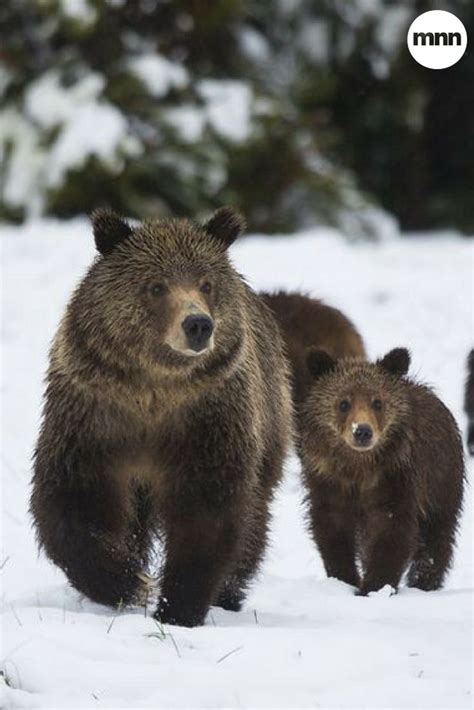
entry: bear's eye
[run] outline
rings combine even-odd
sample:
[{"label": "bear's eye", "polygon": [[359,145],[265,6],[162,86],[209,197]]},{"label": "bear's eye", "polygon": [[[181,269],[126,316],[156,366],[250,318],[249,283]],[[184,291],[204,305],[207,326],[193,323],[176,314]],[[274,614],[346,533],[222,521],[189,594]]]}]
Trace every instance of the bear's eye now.
[{"label": "bear's eye", "polygon": [[151,295],[155,297],[161,296],[166,292],[166,288],[165,284],[159,282],[155,282],[150,286],[149,290]]},{"label": "bear's eye", "polygon": [[350,402],[348,399],[344,399],[340,401],[339,406],[339,410],[342,412],[348,412],[351,406]]},{"label": "bear's eye", "polygon": [[382,401],[379,399],[377,398],[373,400],[372,404],[372,408],[377,411],[380,411],[382,408]]},{"label": "bear's eye", "polygon": [[211,293],[212,291],[212,285],[209,281],[205,281],[200,287],[200,291],[203,293],[207,295]]}]

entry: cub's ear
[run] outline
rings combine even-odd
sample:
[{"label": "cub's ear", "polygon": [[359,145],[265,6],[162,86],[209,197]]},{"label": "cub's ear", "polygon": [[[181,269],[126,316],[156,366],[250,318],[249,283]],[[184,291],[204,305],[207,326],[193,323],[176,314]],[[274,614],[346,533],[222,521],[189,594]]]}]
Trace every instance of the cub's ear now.
[{"label": "cub's ear", "polygon": [[376,364],[386,370],[389,374],[401,377],[407,374],[410,363],[410,352],[405,348],[395,348],[389,352],[381,359],[377,360]]},{"label": "cub's ear", "polygon": [[336,366],[336,362],[325,350],[317,348],[310,348],[307,352],[306,361],[308,369],[313,378],[317,379],[323,375],[331,372]]},{"label": "cub's ear", "polygon": [[208,221],[204,225],[204,230],[227,248],[232,244],[235,240],[245,229],[245,221],[243,217],[231,207],[222,207],[216,211]]},{"label": "cub's ear", "polygon": [[132,229],[129,224],[118,215],[109,209],[102,208],[94,211],[91,216],[94,237],[97,250],[103,255],[110,254],[117,245],[131,235]]}]

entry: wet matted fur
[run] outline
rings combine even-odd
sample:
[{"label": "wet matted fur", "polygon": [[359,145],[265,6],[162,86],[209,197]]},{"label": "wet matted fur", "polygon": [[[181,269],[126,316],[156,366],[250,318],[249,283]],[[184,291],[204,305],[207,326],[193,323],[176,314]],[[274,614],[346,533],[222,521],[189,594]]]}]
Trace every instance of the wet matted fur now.
[{"label": "wet matted fur", "polygon": [[[374,364],[349,359],[336,361],[322,350],[309,351],[308,368],[314,383],[297,421],[300,455],[302,459],[311,530],[328,574],[358,587],[360,594],[366,594],[387,585],[397,588],[403,573],[408,567],[408,584],[426,590],[439,589],[451,562],[456,532],[462,504],[464,481],[462,441],[453,416],[431,389],[405,376],[409,366],[409,351],[399,347]],[[357,440],[358,432],[370,429],[370,439]]]},{"label": "wet matted fur", "polygon": [[[152,221],[133,228],[112,212],[99,211],[92,217],[98,256],[72,297],[51,349],[42,425],[35,456],[31,509],[39,543],[77,589],[97,602],[113,605],[135,602],[143,592],[142,572],[149,563],[153,536],[157,531],[164,541],[164,561],[161,574],[161,595],[156,614],[161,621],[191,626],[202,623],[211,603],[238,610],[265,550],[270,503],[279,480],[291,433],[291,399],[281,336],[271,313],[230,264],[226,249],[244,228],[240,216],[224,207],[202,227],[185,220]],[[178,329],[186,313],[199,314],[213,323],[212,336],[200,353],[188,349]]]}]

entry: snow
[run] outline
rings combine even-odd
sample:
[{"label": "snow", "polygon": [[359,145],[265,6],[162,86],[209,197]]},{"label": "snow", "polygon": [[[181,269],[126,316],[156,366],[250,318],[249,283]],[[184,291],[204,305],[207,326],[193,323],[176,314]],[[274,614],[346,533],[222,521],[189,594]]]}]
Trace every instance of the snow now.
[{"label": "snow", "polygon": [[191,104],[185,104],[174,108],[164,110],[162,114],[163,119],[168,123],[176,130],[183,141],[190,143],[198,141],[202,136],[206,120],[205,115],[201,107],[194,106]]},{"label": "snow", "polygon": [[270,49],[268,41],[263,34],[259,32],[254,28],[249,25],[244,27],[239,33],[238,38],[241,48],[244,53],[251,61],[262,62],[264,63],[270,59]]},{"label": "snow", "polygon": [[184,104],[171,109],[162,109],[162,118],[177,131],[181,139],[188,143],[193,143],[201,139],[207,123],[221,136],[233,142],[244,141],[250,133],[251,107],[257,112],[265,109],[261,102],[252,104],[252,94],[247,85],[239,81],[223,80],[203,80],[198,83],[198,94],[203,101],[203,105]]},{"label": "snow", "polygon": [[245,140],[249,136],[251,115],[252,93],[248,85],[243,82],[235,80],[209,80],[198,82],[198,92],[206,102],[206,113],[208,121],[216,131],[229,140],[237,142]]},{"label": "snow", "polygon": [[38,176],[41,172],[43,161],[43,152],[38,145],[37,134],[30,122],[26,120],[19,112],[12,108],[8,108],[0,112],[0,164],[4,165],[3,188],[3,196],[6,202],[14,206],[21,206],[29,202],[29,209],[31,214],[39,214],[42,206],[42,199],[36,191]]},{"label": "snow", "polygon": [[402,44],[403,38],[407,34],[411,19],[413,19],[413,13],[410,8],[397,6],[399,7],[385,8],[380,16],[377,28],[377,36],[380,47],[382,48],[386,55],[392,57]]},{"label": "snow", "polygon": [[[297,459],[288,458],[285,481],[275,503],[272,542],[263,568],[240,614],[213,609],[204,628],[159,627],[139,608],[119,612],[91,603],[69,587],[62,573],[38,555],[27,511],[32,447],[36,437],[48,346],[68,296],[94,255],[90,229],[82,218],[69,222],[33,221],[20,228],[0,228],[4,289],[2,387],[2,482],[3,536],[0,563],[2,579],[2,667],[10,685],[0,686],[0,708],[225,708],[465,708],[472,707],[472,494],[468,488],[454,567],[443,590],[429,593],[404,588],[395,596],[387,588],[367,598],[355,597],[352,589],[337,580],[326,578],[318,555],[304,527]],[[345,310],[363,332],[371,357],[382,354],[395,345],[407,345],[413,351],[412,373],[433,384],[464,429],[462,398],[466,356],[472,345],[473,248],[470,241],[449,232],[412,239],[388,238],[378,244],[351,244],[329,229],[315,229],[293,237],[255,238],[239,241],[232,249],[233,262],[255,288],[302,288]]]},{"label": "snow", "polygon": [[127,121],[116,107],[100,98],[106,83],[104,77],[97,73],[89,73],[70,87],[62,86],[58,72],[51,71],[44,75],[27,90],[25,98],[25,108],[28,116],[43,128],[61,127],[57,137],[49,151],[45,151],[43,168],[46,184],[51,187],[60,186],[67,170],[80,168],[92,154],[97,157],[113,172],[118,172],[122,164],[121,151],[126,154],[136,154],[140,149],[138,142],[129,135]]},{"label": "snow", "polygon": [[117,108],[110,104],[101,103],[84,106],[76,110],[75,114],[62,130],[49,155],[50,168],[47,174],[48,185],[52,187],[62,185],[64,173],[71,169],[80,169],[91,155],[98,157],[111,172],[118,174],[123,165],[123,160],[119,153],[121,147],[125,153],[134,155],[142,151],[138,141],[127,134],[128,130],[127,121]]},{"label": "snow", "polygon": [[[137,139],[130,135],[127,121],[117,108],[100,97],[106,84],[104,78],[99,73],[89,73],[71,86],[63,86],[58,71],[52,70],[42,76],[27,89],[24,100],[24,116],[12,109],[0,113],[0,137],[6,143],[12,141],[12,154],[7,166],[4,191],[8,203],[27,206],[30,217],[39,214],[42,208],[44,186],[55,187],[61,184],[67,171],[80,168],[91,155],[97,156],[112,173],[116,173],[122,168],[124,155],[137,155],[142,149]],[[58,129],[51,146],[43,145],[34,125],[46,130]]]},{"label": "snow", "polygon": [[172,88],[181,89],[185,88],[188,83],[188,73],[184,67],[174,62],[172,62],[163,56],[155,53],[148,53],[130,59],[128,63],[129,69],[143,82],[150,94],[156,98],[161,98],[167,94]]},{"label": "snow", "polygon": [[94,24],[97,18],[97,12],[91,3],[86,0],[60,0],[60,9],[63,14],[71,19],[76,21],[85,26]]},{"label": "snow", "polygon": [[330,51],[331,40],[329,23],[321,20],[309,20],[302,26],[299,41],[306,54],[310,57],[313,62],[323,64],[327,63],[330,55]]},{"label": "snow", "polygon": [[104,77],[96,72],[90,72],[86,74],[71,86],[64,86],[61,82],[60,72],[51,69],[30,85],[25,94],[24,104],[27,115],[43,128],[53,128],[71,120],[78,109],[97,101],[106,84]]}]

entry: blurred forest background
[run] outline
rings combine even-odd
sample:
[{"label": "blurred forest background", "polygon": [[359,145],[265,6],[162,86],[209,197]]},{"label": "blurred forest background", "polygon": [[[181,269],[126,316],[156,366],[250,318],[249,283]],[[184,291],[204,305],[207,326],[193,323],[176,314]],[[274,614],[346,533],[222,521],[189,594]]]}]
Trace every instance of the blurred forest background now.
[{"label": "blurred forest background", "polygon": [[16,222],[39,215],[70,217],[106,204],[132,217],[172,215],[200,217],[220,205],[230,203],[243,210],[252,231],[289,231],[315,223],[332,224],[351,236],[377,236],[383,211],[395,216],[404,230],[455,227],[467,233],[474,233],[474,53],[470,47],[457,65],[438,72],[419,67],[406,48],[406,31],[415,16],[429,9],[448,9],[461,19],[474,43],[474,1],[448,0],[441,3],[418,0],[148,0],[0,0],[0,220]]}]

